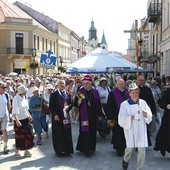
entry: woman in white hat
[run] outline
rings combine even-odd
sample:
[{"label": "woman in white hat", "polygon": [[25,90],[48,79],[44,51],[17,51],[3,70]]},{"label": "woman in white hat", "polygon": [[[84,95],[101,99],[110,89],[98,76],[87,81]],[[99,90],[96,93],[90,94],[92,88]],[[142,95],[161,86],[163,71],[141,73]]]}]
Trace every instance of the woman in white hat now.
[{"label": "woman in white hat", "polygon": [[34,146],[33,140],[34,138],[34,136],[32,132],[32,128],[30,124],[30,121],[32,121],[32,117],[28,111],[28,102],[25,97],[26,95],[27,90],[24,85],[22,85],[18,87],[18,92],[14,98],[13,101],[13,107],[12,112],[14,120],[15,141],[16,151],[16,157],[21,157],[20,153],[18,152],[21,150],[25,150],[24,156],[29,157],[31,157],[31,153],[27,150]]},{"label": "woman in white hat", "polygon": [[33,119],[33,123],[36,135],[37,135],[37,145],[42,145],[42,141],[41,134],[43,131],[46,132],[46,137],[48,137],[48,124],[46,120],[46,114],[42,108],[42,101],[43,101],[39,94],[39,90],[36,86],[32,88],[32,91],[33,95],[30,99],[29,104],[29,109],[31,112]]},{"label": "woman in white hat", "polygon": [[47,103],[49,106],[49,101],[51,93],[53,92],[54,88],[52,84],[48,84],[46,87],[46,90],[43,96],[44,96],[44,99]]},{"label": "woman in white hat", "polygon": [[106,116],[107,113],[107,102],[109,94],[109,93],[111,90],[109,86],[108,85],[107,79],[104,77],[102,77],[99,82],[99,86],[96,87],[96,88],[98,91],[100,98],[103,109],[105,113]]},{"label": "woman in white hat", "polygon": [[[43,96],[44,96],[44,100],[46,105],[49,107],[49,102],[51,93],[53,92],[54,88],[52,84],[48,84],[46,87],[46,90]],[[47,115],[46,114],[47,122],[50,122],[50,112],[46,113]],[[47,135],[47,137],[48,137],[48,136]]]}]

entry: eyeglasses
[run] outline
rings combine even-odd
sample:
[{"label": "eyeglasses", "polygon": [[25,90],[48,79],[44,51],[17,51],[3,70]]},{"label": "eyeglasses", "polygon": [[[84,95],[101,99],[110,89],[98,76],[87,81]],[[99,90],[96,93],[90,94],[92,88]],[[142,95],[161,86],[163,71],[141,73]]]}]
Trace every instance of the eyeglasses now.
[{"label": "eyeglasses", "polygon": [[47,89],[52,91],[54,89]]}]

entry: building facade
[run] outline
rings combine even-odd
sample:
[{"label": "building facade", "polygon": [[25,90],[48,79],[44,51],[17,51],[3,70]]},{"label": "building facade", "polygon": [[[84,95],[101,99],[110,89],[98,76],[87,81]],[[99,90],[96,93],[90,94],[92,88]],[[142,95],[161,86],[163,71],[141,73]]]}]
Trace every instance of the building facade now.
[{"label": "building facade", "polygon": [[[165,76],[169,76],[170,74],[170,66],[169,68],[170,62],[170,0],[148,0],[147,7],[147,16],[143,19],[141,20],[141,24],[140,29],[149,30],[148,32],[142,33],[142,43],[140,48],[139,46],[139,52],[138,56],[141,56],[140,61],[145,63],[146,68],[153,68],[156,74],[156,72],[160,72],[161,75],[165,74]],[[140,34],[138,38],[140,41]],[[130,51],[129,47],[128,45],[128,50]]]},{"label": "building facade", "polygon": [[[41,51],[45,51],[47,49],[51,49],[55,50],[55,54],[57,52],[56,48],[57,44],[58,35],[51,32],[42,25],[32,18],[27,14],[15,5],[11,4],[8,1],[4,0],[0,2],[1,9],[0,26],[0,38],[2,43],[0,43],[0,58],[1,60],[0,65],[0,69],[1,73],[6,74],[10,72],[15,71],[19,73],[25,72],[32,75],[33,71],[29,66],[33,61],[33,49],[37,50],[36,52],[35,61],[38,62],[40,58]],[[44,69],[42,68],[37,68],[36,71],[38,73],[43,73]]]},{"label": "building facade", "polygon": [[[73,62],[83,57],[88,53],[93,50],[99,47],[103,48],[107,50],[108,45],[103,31],[101,43],[98,42],[97,34],[97,30],[94,26],[94,21],[91,22],[91,26],[89,30],[89,37],[87,42],[83,36],[79,37],[76,33],[65,26],[61,23],[33,9],[28,6],[17,1],[12,4],[5,0],[1,0],[0,5],[1,9],[0,10],[0,28],[0,38],[2,43],[0,43],[0,58],[2,62],[0,62],[0,73],[5,74],[12,72],[31,74],[48,74],[55,73],[66,70],[69,65]],[[45,67],[40,64],[41,55],[48,51],[50,51],[53,55],[57,57],[57,62],[55,68],[51,69]],[[37,64],[37,68],[33,68],[29,66]]]}]

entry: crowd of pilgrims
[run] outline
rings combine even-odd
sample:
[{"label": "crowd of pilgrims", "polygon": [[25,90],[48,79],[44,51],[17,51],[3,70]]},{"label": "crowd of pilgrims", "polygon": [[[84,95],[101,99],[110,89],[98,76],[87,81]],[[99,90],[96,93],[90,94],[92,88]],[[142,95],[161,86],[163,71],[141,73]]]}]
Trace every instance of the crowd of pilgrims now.
[{"label": "crowd of pilgrims", "polygon": [[[147,77],[143,75],[139,75],[138,80],[133,80],[127,75],[121,77],[116,80],[114,86],[111,86],[110,77],[107,75],[97,75],[55,76],[38,76],[34,78],[26,75],[8,77],[0,76],[0,88],[4,89],[4,93],[2,91],[1,95],[8,93],[9,106],[11,104],[9,111],[9,121],[14,124],[15,138],[16,154],[17,158],[21,156],[20,151],[25,150],[24,155],[29,157],[31,154],[28,150],[32,148],[35,145],[43,145],[42,137],[42,133],[45,133],[45,137],[49,138],[49,122],[52,126],[52,138],[54,150],[57,156],[61,157],[70,155],[74,153],[71,128],[72,123],[79,124],[79,132],[77,144],[75,149],[85,155],[90,156],[95,152],[97,140],[97,128],[98,124],[105,116],[107,119],[108,125],[112,132],[111,143],[117,156],[123,156],[125,153],[125,148],[127,147],[127,143],[124,132],[124,128],[119,123],[119,114],[121,103],[130,99],[128,87],[131,83],[136,83],[140,91],[139,98],[145,101],[149,107],[152,113],[152,121],[147,125],[147,139],[146,146],[153,146],[154,151],[159,151],[165,157],[166,152],[170,152],[170,76],[165,77],[163,74],[162,78],[158,75],[154,77]],[[150,137],[156,132],[155,142],[152,144]],[[2,139],[6,129],[1,126],[1,135]],[[48,111],[43,108],[44,102],[48,107]],[[7,140],[3,142],[7,148]],[[156,127],[160,128],[157,133]],[[164,110],[162,115],[160,109]],[[0,116],[0,120],[4,119]],[[0,99],[0,106],[2,101]]]}]

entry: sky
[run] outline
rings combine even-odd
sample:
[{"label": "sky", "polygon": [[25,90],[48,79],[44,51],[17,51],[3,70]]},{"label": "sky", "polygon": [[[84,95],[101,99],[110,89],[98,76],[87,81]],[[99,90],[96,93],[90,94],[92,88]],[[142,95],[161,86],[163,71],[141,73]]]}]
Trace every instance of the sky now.
[{"label": "sky", "polygon": [[[65,26],[76,33],[79,37],[84,36],[86,40],[88,40],[89,30],[93,18],[95,28],[97,29],[97,36],[100,43],[102,38],[103,32],[104,31],[109,51],[117,51],[125,54],[128,47],[128,40],[130,37],[130,33],[124,33],[124,30],[130,30],[135,20],[138,20],[138,24],[140,27],[140,20],[147,16],[147,0],[105,0],[103,1],[97,0],[41,0],[18,0],[20,2],[26,4],[32,8],[57,21],[60,22]],[[12,3],[16,1],[16,0],[7,0]]]}]

